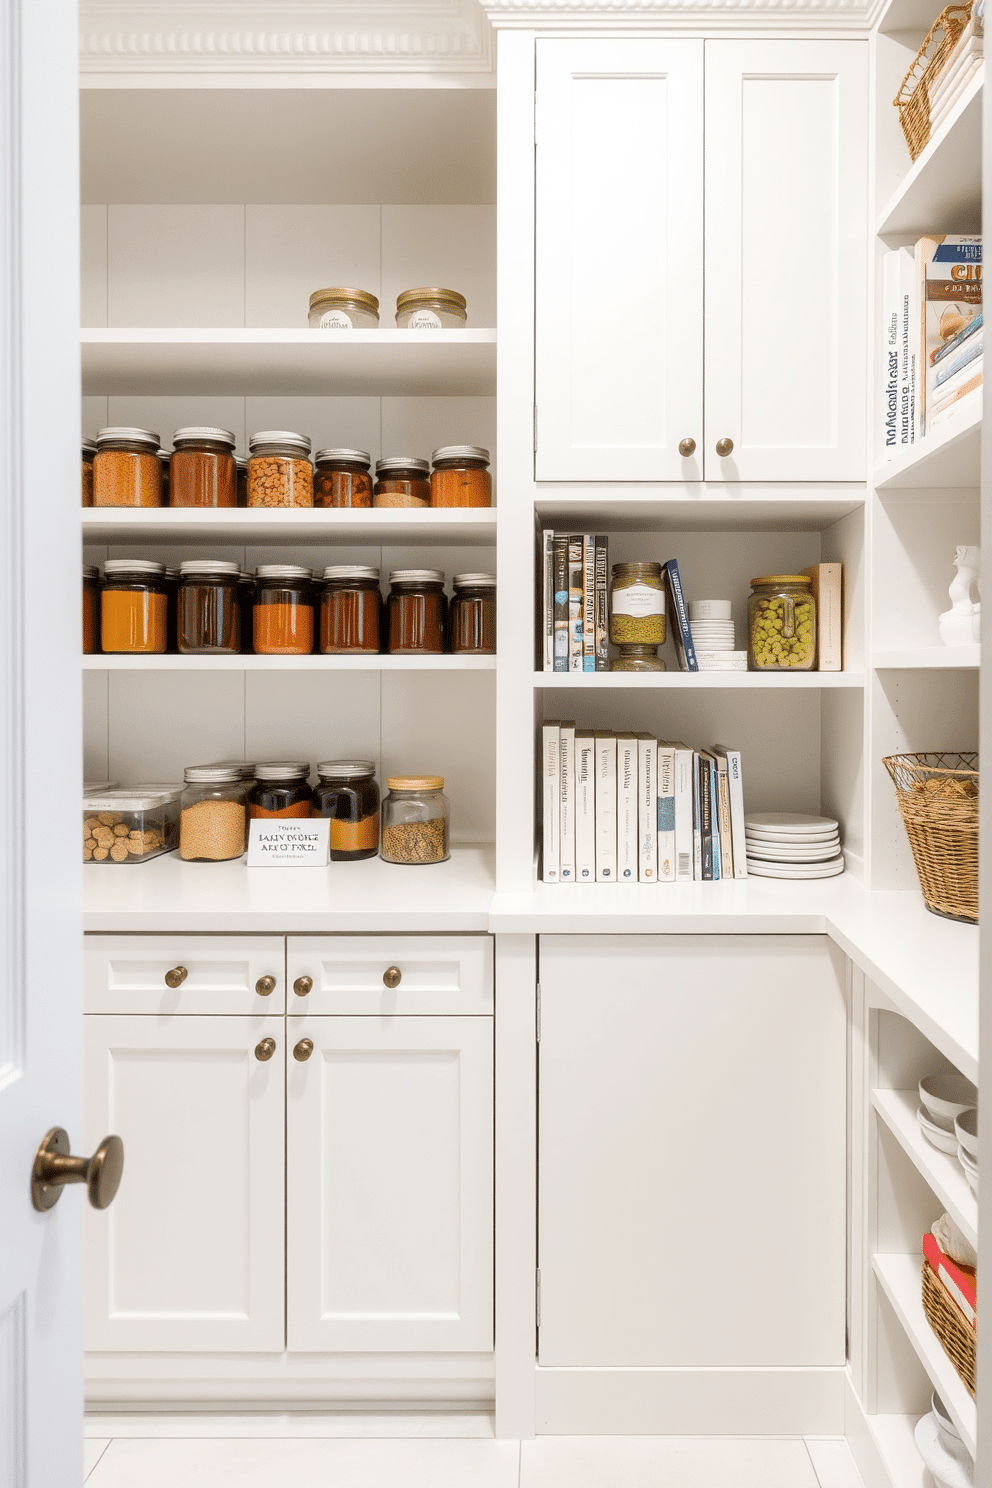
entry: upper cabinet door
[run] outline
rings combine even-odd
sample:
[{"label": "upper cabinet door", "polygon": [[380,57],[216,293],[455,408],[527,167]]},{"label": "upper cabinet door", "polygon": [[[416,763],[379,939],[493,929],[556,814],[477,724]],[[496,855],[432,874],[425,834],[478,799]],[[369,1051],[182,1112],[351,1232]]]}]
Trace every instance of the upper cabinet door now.
[{"label": "upper cabinet door", "polygon": [[[867,43],[815,41],[706,42],[706,430],[704,470],[706,480],[864,480],[866,471]],[[731,440],[734,448],[726,455],[717,454],[717,442]]]},{"label": "upper cabinet door", "polygon": [[[576,481],[700,480],[702,471],[702,286],[703,42],[696,40],[638,39],[610,41],[586,39],[537,43],[536,479]],[[695,440],[695,454],[685,459],[677,447],[683,439]]]}]

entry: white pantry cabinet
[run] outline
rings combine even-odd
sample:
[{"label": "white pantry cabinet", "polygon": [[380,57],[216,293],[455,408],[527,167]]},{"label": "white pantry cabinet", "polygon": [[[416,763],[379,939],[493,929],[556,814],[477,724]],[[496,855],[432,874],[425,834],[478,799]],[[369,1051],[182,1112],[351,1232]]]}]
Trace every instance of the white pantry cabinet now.
[{"label": "white pantry cabinet", "polygon": [[863,42],[631,39],[540,40],[537,45],[536,358],[535,476],[538,481],[853,481],[865,478],[865,323],[867,47]]}]

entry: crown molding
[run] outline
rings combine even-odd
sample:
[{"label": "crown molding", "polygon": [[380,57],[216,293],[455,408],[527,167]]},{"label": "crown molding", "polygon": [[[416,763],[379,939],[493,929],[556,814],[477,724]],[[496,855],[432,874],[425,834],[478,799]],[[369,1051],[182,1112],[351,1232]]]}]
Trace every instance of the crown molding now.
[{"label": "crown molding", "polygon": [[879,7],[879,0],[480,0],[493,28],[530,28],[607,29],[614,33],[627,30],[640,32],[694,30],[704,27],[710,32],[775,31],[833,33],[867,33]]}]

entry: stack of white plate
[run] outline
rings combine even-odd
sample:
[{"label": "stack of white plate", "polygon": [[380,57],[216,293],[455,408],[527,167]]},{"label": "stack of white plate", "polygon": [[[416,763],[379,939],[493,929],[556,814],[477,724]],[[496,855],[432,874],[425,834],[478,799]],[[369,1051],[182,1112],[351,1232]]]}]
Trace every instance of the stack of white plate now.
[{"label": "stack of white plate", "polygon": [[977,1090],[973,1083],[958,1072],[944,1072],[923,1077],[919,1082],[918,1090],[920,1101],[917,1118],[921,1131],[928,1142],[940,1151],[957,1156],[973,1191],[977,1191],[977,1155],[978,1151],[976,1112]]},{"label": "stack of white plate", "polygon": [[803,813],[787,812],[762,812],[745,815],[745,836],[748,874],[783,879],[811,879],[833,876],[844,872],[844,861],[840,848],[839,826],[835,820]]},{"label": "stack of white plate", "polygon": [[694,647],[700,652],[734,651],[734,627],[731,615],[731,600],[695,600],[689,602],[689,623]]},{"label": "stack of white plate", "polygon": [[954,1118],[954,1133],[957,1140],[957,1158],[965,1174],[970,1187],[977,1197],[978,1192],[979,1152],[977,1120],[978,1114],[977,1108],[969,1107]]}]

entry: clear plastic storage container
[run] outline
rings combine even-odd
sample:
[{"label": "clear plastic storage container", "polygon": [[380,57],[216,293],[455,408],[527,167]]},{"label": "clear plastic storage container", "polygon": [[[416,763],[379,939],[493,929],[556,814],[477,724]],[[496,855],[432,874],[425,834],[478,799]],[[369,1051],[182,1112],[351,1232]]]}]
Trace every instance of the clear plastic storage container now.
[{"label": "clear plastic storage container", "polygon": [[120,864],[143,862],[176,849],[179,840],[180,790],[138,786],[83,793],[83,862]]}]

